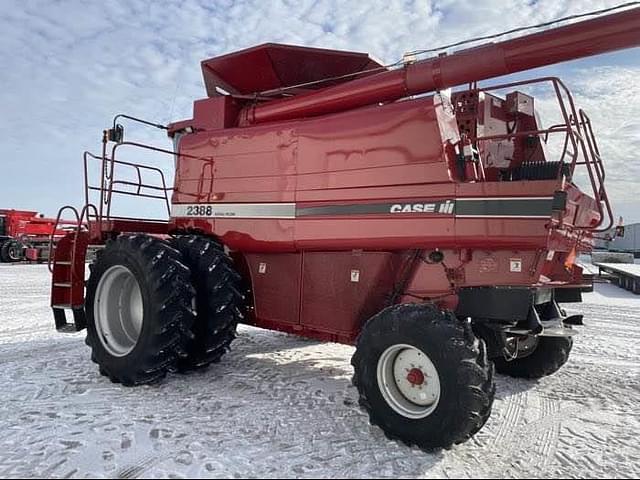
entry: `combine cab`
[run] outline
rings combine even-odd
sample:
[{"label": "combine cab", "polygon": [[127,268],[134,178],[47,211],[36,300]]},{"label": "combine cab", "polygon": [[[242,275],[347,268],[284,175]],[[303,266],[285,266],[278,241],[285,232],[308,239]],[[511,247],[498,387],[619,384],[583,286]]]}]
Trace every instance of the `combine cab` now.
[{"label": "combine cab", "polygon": [[[166,126],[143,123],[166,129],[176,148],[172,151],[127,141],[120,120],[138,120],[120,115],[104,133],[102,155],[85,154],[85,172],[99,171],[97,182],[86,176],[86,207],[75,212],[78,228],[58,243],[53,264],[52,304],[58,330],[75,331],[87,327],[87,342],[102,373],[114,381],[132,386],[157,381],[169,371],[186,371],[216,363],[229,348],[239,323],[357,346],[352,362],[362,407],[389,436],[426,449],[445,447],[470,439],[488,420],[494,395],[494,369],[518,377],[536,378],[555,372],[567,361],[581,316],[567,317],[559,304],[580,301],[584,282],[575,255],[591,250],[593,235],[610,227],[612,216],[604,185],[604,169],[588,116],[576,107],[568,89],[558,78],[544,78],[480,88],[475,81],[572,59],[640,45],[640,8],[555,29],[388,69],[363,54],[268,44],[202,62],[208,97],[194,103],[193,118]],[[169,219],[143,219],[114,215],[114,199],[123,195],[161,203]],[[558,107],[559,122],[547,128],[539,121],[532,92],[546,85]],[[175,162],[175,184],[168,188],[163,169],[122,158],[125,151],[163,155]],[[86,283],[84,263],[88,246],[100,247]],[[558,152],[550,154],[551,138],[560,138]],[[466,86],[448,94],[448,87]],[[70,308],[75,321],[65,318]]]}]

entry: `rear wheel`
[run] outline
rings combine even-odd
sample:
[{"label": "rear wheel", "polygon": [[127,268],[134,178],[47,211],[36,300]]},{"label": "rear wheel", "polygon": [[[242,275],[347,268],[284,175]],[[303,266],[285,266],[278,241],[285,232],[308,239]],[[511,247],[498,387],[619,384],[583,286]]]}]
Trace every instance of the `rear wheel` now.
[{"label": "rear wheel", "polygon": [[514,359],[508,359],[503,356],[493,359],[497,372],[514,377],[534,379],[550,375],[559,370],[568,360],[572,348],[573,342],[571,337],[542,337],[530,335],[522,337],[511,337],[508,341],[507,349],[514,351]]},{"label": "rear wheel", "polygon": [[195,235],[187,235],[173,238],[171,244],[182,253],[184,260],[191,272],[191,279],[196,291],[196,307],[197,314],[193,328],[194,337],[187,345],[187,356],[179,361],[179,369],[184,371],[204,367],[217,362],[229,350],[231,342],[235,339],[238,321],[243,318],[244,297],[241,292],[240,282],[241,278],[234,268],[231,258],[226,254],[222,245],[213,239]]},{"label": "rear wheel", "polygon": [[20,242],[16,240],[6,240],[0,248],[0,258],[2,262],[7,263],[13,263],[22,261],[24,258],[24,245]]},{"label": "rear wheel", "polygon": [[369,413],[371,423],[380,426],[388,437],[428,450],[450,446],[467,440],[481,428],[489,417],[494,396],[493,367],[487,356],[484,342],[474,336],[469,324],[458,320],[449,312],[443,312],[430,305],[396,305],[386,309],[370,319],[360,335],[352,362],[355,370],[354,383],[359,390],[361,406]]},{"label": "rear wheel", "polygon": [[176,371],[179,358],[186,356],[186,347],[193,335],[191,329],[194,319],[195,292],[190,283],[190,271],[183,262],[180,253],[161,240],[145,235],[120,236],[100,251],[91,269],[91,275],[87,284],[86,308],[87,318],[87,344],[92,350],[92,360],[98,364],[101,372],[115,382],[129,386],[151,383],[164,377],[168,371]]}]

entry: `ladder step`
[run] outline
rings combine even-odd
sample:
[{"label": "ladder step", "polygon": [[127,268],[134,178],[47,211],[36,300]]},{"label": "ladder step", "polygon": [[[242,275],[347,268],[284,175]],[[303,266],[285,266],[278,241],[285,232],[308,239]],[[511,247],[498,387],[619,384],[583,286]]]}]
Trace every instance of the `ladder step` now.
[{"label": "ladder step", "polygon": [[83,330],[86,326],[86,321],[84,309],[82,307],[73,309],[73,322],[67,322],[65,310],[54,307],[53,312],[57,331],[64,333],[74,333]]},{"label": "ladder step", "polygon": [[66,324],[61,326],[57,328],[57,331],[61,333],[76,333],[78,330],[74,324],[68,323]]},{"label": "ladder step", "polygon": [[72,286],[72,284],[70,283],[54,283],[54,287],[69,288],[73,287]]},{"label": "ladder step", "polygon": [[68,261],[56,261],[55,260],[54,265],[61,265],[68,266],[72,265],[72,262]]},{"label": "ladder step", "polygon": [[54,309],[71,309],[74,307],[70,304],[58,304],[51,307]]}]

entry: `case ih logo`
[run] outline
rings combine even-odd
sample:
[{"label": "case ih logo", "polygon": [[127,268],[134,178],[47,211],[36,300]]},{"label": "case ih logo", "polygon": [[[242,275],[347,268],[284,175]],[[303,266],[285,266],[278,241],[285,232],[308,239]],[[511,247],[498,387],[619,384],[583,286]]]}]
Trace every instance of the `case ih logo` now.
[{"label": "case ih logo", "polygon": [[452,200],[448,200],[444,202],[422,203],[393,204],[390,208],[390,213],[429,213],[452,214],[454,210],[455,204]]}]

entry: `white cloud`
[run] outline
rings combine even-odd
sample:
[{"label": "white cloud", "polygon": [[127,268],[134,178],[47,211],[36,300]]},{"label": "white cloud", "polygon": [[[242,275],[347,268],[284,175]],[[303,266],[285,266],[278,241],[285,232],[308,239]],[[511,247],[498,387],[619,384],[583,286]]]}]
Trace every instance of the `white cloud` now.
[{"label": "white cloud", "polygon": [[[0,156],[0,206],[31,207],[53,214],[62,203],[81,204],[81,151],[98,147],[101,131],[116,113],[125,112],[162,122],[189,117],[193,100],[205,96],[200,70],[200,60],[268,41],[367,51],[388,62],[397,60],[404,51],[434,46],[482,34],[493,33],[574,13],[615,5],[619,0],[585,2],[577,0],[503,1],[429,0],[380,0],[365,2],[337,1],[179,0],[156,2],[121,0],[88,2],[77,0],[12,1],[5,1],[0,12],[0,87]],[[611,157],[610,188],[614,197],[624,202],[638,168],[631,157],[638,146],[638,124],[634,120],[639,102],[637,75],[639,66],[637,58],[634,65],[625,69],[603,63],[589,71],[579,65],[564,69],[589,111],[600,134],[602,149]],[[131,134],[148,135],[134,129]]]}]

